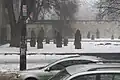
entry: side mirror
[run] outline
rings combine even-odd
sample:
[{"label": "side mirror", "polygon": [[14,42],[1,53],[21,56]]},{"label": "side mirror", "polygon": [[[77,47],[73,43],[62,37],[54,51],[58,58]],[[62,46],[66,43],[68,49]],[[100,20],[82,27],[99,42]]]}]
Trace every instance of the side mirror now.
[{"label": "side mirror", "polygon": [[50,68],[48,68],[44,71],[46,71],[50,72]]}]

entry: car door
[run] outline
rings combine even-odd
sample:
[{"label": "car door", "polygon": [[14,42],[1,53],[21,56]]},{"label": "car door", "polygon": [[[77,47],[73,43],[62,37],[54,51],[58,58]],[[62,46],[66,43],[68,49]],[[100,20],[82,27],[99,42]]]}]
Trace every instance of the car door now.
[{"label": "car door", "polygon": [[50,66],[43,70],[43,72],[41,72],[40,79],[41,80],[47,80],[51,77],[56,74],[62,69],[63,69],[63,66],[58,63],[52,66]]},{"label": "car door", "polygon": [[48,71],[44,71],[43,73],[42,71],[40,75],[39,73],[40,79],[41,80],[47,80],[52,76],[53,76],[52,72]]},{"label": "car door", "polygon": [[61,70],[65,68],[61,63],[58,63],[54,65],[45,70],[47,72],[51,72],[52,75],[55,75],[56,74]]},{"label": "car door", "polygon": [[69,66],[73,64],[72,61],[74,60],[66,60],[68,61],[64,61],[57,63],[49,68],[49,71],[52,72],[53,76],[54,75],[60,71],[60,70],[64,69],[64,68]]}]

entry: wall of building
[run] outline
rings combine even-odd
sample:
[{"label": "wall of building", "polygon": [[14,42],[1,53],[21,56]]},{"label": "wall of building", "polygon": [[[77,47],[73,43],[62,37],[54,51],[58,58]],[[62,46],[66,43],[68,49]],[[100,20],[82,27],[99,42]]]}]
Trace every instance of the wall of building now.
[{"label": "wall of building", "polygon": [[[112,35],[114,35],[116,39],[117,38],[120,36],[120,22],[115,21],[109,22],[96,22],[90,21],[92,22],[86,22],[72,23],[72,27],[74,31],[73,36],[75,32],[77,29],[81,29],[80,30],[82,34],[82,37],[85,38],[86,38],[88,31],[90,31],[91,35],[95,35],[98,28],[100,32],[100,37],[103,38],[111,38]],[[40,29],[40,27],[44,27],[46,33],[47,35],[51,33],[47,33],[51,28],[52,30],[52,26],[50,25],[46,25],[45,28],[43,25],[37,24],[28,24],[27,27],[28,36],[30,36],[30,33],[31,29],[34,29],[37,35],[38,33],[38,32]],[[51,35],[48,36],[54,35],[52,32]]]},{"label": "wall of building", "polygon": [[[100,32],[100,37],[103,38],[111,38],[112,33],[115,37],[116,38],[118,38],[120,35],[120,23],[118,22],[112,21],[114,22],[99,22],[101,23],[93,22],[81,22],[73,24],[72,23],[72,27],[74,31],[74,34],[76,30],[79,29],[80,29],[81,33],[82,33],[82,37],[85,38],[86,38],[88,31],[92,32],[91,33],[91,35],[95,35],[95,34],[98,28]],[[51,25],[47,25],[33,24],[27,24],[27,37],[30,38],[31,36],[31,32],[32,28],[35,32],[36,36],[37,36],[39,31],[41,27],[43,27],[45,31],[45,36],[53,37],[54,35],[54,33]],[[10,27],[11,26],[7,25],[7,39],[10,40]]]},{"label": "wall of building", "polygon": [[111,22],[98,22],[100,23],[96,22],[83,22],[77,23],[72,25],[75,32],[76,29],[80,29],[81,33],[82,33],[82,37],[86,38],[88,31],[90,31],[92,35],[96,35],[95,34],[98,28],[100,32],[100,36],[103,38],[110,38],[112,34],[113,35],[114,35],[117,39],[119,35],[120,37],[120,22],[113,21]]},{"label": "wall of building", "polygon": [[53,37],[53,30],[51,25],[46,25],[34,24],[27,24],[27,37],[30,38],[31,36],[31,31],[34,30],[36,35],[37,36],[39,32],[41,27],[43,27],[45,32],[45,36],[52,37]]}]

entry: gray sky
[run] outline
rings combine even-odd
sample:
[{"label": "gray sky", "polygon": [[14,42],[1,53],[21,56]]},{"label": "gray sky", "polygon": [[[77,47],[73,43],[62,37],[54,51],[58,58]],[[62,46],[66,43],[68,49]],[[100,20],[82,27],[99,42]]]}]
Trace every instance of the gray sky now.
[{"label": "gray sky", "polygon": [[80,5],[78,13],[75,15],[77,19],[83,19],[81,20],[91,19],[95,19],[95,14],[97,14],[97,9],[95,7],[94,3],[99,0],[80,0],[81,5]]},{"label": "gray sky", "polygon": [[[78,0],[80,7],[79,5],[79,10],[78,11],[75,15],[76,19],[77,19],[81,20],[79,19],[84,20],[90,20],[93,19],[91,20],[95,19],[96,15],[98,12],[97,8],[96,10],[95,2],[99,0]],[[48,16],[52,15],[48,13],[48,14],[45,15],[45,19],[50,19],[52,18]],[[56,19],[58,18],[54,16],[53,20],[54,19]]]}]

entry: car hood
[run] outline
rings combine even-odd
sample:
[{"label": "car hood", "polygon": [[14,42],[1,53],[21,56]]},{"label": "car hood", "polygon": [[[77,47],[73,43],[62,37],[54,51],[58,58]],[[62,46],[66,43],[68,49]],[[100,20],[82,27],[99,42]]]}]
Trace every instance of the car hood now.
[{"label": "car hood", "polygon": [[38,67],[27,69],[27,71],[30,70],[39,70],[44,68],[45,66],[41,67]]},{"label": "car hood", "polygon": [[44,72],[44,67],[34,67],[36,68],[31,68],[26,70],[20,71],[17,72],[19,73],[23,73],[21,74],[26,73],[24,74],[29,73],[37,73],[38,71],[43,72]]}]

